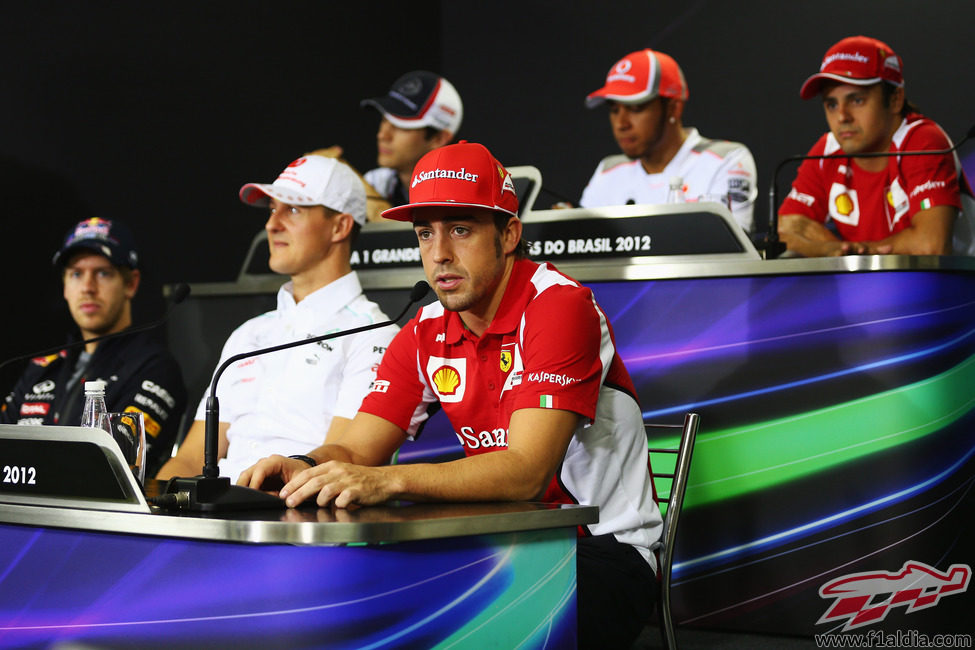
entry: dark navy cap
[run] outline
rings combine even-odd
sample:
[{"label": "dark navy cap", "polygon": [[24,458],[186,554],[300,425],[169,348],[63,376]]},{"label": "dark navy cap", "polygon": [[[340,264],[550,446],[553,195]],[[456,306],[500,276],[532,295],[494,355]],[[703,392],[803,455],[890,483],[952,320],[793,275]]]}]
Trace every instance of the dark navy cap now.
[{"label": "dark navy cap", "polygon": [[82,249],[89,250],[105,256],[116,266],[126,266],[134,269],[138,268],[138,255],[135,249],[134,237],[127,227],[119,222],[95,217],[81,221],[69,231],[60,250],[54,254],[53,265],[63,267],[72,253]]}]

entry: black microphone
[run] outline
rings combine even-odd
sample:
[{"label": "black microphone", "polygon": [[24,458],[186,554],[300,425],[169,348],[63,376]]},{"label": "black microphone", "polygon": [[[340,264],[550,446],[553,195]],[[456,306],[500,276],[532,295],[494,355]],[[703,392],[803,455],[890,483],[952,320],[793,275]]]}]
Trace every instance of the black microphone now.
[{"label": "black microphone", "polygon": [[775,169],[769,193],[769,230],[762,246],[766,250],[766,258],[774,258],[781,254],[785,249],[784,245],[779,241],[777,229],[778,218],[777,211],[777,181],[780,172],[785,165],[792,162],[833,158],[866,158],[933,155],[946,155],[954,152],[965,143],[975,137],[975,124],[967,132],[964,138],[954,145],[946,149],[938,150],[893,152],[889,151],[864,153],[851,155],[841,151],[837,153],[820,155],[794,155],[781,160]]},{"label": "black microphone", "polygon": [[91,338],[67,343],[7,359],[0,364],[0,369],[12,363],[59,352],[63,350],[71,349],[89,344],[157,328],[168,320],[173,308],[184,300],[190,294],[190,287],[185,283],[178,283],[173,289],[169,301],[169,305],[161,318],[150,323],[134,327],[130,327],[120,331]]},{"label": "black microphone", "polygon": [[169,480],[163,496],[174,495],[166,499],[157,499],[155,504],[208,512],[275,507],[284,507],[284,502],[275,496],[243,486],[231,485],[228,477],[220,477],[218,464],[219,426],[219,401],[216,395],[217,384],[224,371],[232,364],[244,359],[308,344],[350,335],[395,324],[404,316],[411,306],[424,298],[431,289],[425,281],[419,281],[412,288],[409,301],[394,319],[233,355],[224,361],[214,373],[205,407],[204,467],[200,476],[188,478],[176,477]]}]

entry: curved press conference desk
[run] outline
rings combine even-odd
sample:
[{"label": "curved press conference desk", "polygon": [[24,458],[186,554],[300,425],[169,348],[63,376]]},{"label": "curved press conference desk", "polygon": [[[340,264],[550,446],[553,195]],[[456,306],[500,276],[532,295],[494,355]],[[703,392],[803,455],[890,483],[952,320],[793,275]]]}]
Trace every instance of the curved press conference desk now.
[{"label": "curved press conference desk", "polygon": [[[865,594],[866,585],[899,593],[897,604],[875,610],[884,617],[858,629],[936,633],[969,632],[975,592],[967,587],[975,557],[975,312],[975,259],[951,257],[864,256],[822,259],[762,259],[720,205],[688,204],[531,212],[523,218],[535,255],[589,286],[614,328],[616,345],[632,377],[646,422],[681,421],[685,411],[702,415],[675,553],[673,611],[678,624],[807,636],[841,630],[852,618],[826,615],[841,600],[827,588],[832,580],[848,579],[858,604],[883,603],[884,593]],[[272,305],[281,278],[259,273],[263,264],[252,255],[237,282],[196,286],[181,323],[171,328],[172,342],[197,341],[192,359],[210,358],[200,373],[205,386],[226,331],[215,334],[208,350],[197,324],[232,311],[235,305]],[[415,261],[415,238],[408,224],[390,224],[364,229],[358,242],[359,274],[368,295],[393,314],[400,310],[413,283],[424,276]],[[432,418],[421,437],[401,448],[400,462],[422,462],[452,457],[459,452],[454,433],[442,413]],[[923,584],[926,591],[915,594],[904,584]]]},{"label": "curved press conference desk", "polygon": [[[699,412],[701,420],[675,553],[673,611],[679,624],[805,636],[842,630],[861,610],[876,617],[857,630],[894,632],[914,630],[927,634],[970,633],[975,590],[968,587],[975,558],[975,335],[975,259],[886,256],[763,260],[736,230],[726,209],[690,205],[534,212],[525,217],[526,232],[538,254],[588,286],[613,325],[617,347],[633,379],[646,422],[680,421],[685,410]],[[200,377],[196,390],[202,393],[228,331],[248,314],[272,307],[281,280],[247,264],[236,282],[193,286],[193,294],[174,314],[169,339]],[[422,273],[413,258],[408,224],[382,224],[364,229],[358,242],[360,278],[368,295],[395,314]],[[400,452],[400,462],[426,462],[456,456],[459,446],[442,412]],[[208,562],[201,592],[246,603],[258,598],[231,570],[217,576]],[[191,574],[200,566],[169,547],[130,571],[136,580],[172,557]],[[847,616],[836,616],[837,579],[853,586]],[[148,583],[140,583],[126,602],[137,603]],[[77,563],[68,562],[50,570],[62,576]],[[165,594],[172,601],[187,597],[182,591]],[[111,550],[98,555],[111,568]]]},{"label": "curved press conference desk", "polygon": [[349,511],[313,508],[202,516],[112,512],[61,507],[0,504],[0,647],[159,647],[309,648],[420,647],[574,647],[575,638],[575,527],[597,520],[597,508],[580,506],[548,507],[537,503],[383,506]]}]

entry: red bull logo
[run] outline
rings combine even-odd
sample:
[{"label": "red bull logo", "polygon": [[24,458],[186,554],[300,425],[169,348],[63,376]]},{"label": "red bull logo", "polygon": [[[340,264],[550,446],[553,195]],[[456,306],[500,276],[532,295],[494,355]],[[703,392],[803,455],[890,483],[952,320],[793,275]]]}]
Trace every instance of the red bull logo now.
[{"label": "red bull logo", "polygon": [[110,233],[112,222],[95,217],[83,221],[77,225],[73,233],[66,244],[68,244],[79,239],[87,239],[92,238],[107,239]]},{"label": "red bull logo", "polygon": [[905,606],[908,614],[937,605],[944,596],[959,594],[967,590],[971,576],[970,565],[954,564],[944,573],[919,561],[907,561],[899,572],[876,571],[851,574],[833,580],[819,587],[819,595],[824,599],[837,599],[816,624],[846,620],[843,631],[854,629],[882,621],[893,607]]}]

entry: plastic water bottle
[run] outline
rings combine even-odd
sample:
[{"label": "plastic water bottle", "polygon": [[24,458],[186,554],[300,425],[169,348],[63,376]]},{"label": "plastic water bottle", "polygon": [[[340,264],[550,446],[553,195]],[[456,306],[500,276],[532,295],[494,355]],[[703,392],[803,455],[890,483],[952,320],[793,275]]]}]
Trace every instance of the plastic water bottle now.
[{"label": "plastic water bottle", "polygon": [[102,380],[89,380],[84,383],[85,395],[85,401],[81,421],[81,427],[88,427],[110,431],[105,416],[107,412],[105,397],[106,382]]},{"label": "plastic water bottle", "polygon": [[683,189],[683,180],[681,176],[674,176],[670,178],[667,201],[668,204],[677,204],[686,202],[686,198]]}]

